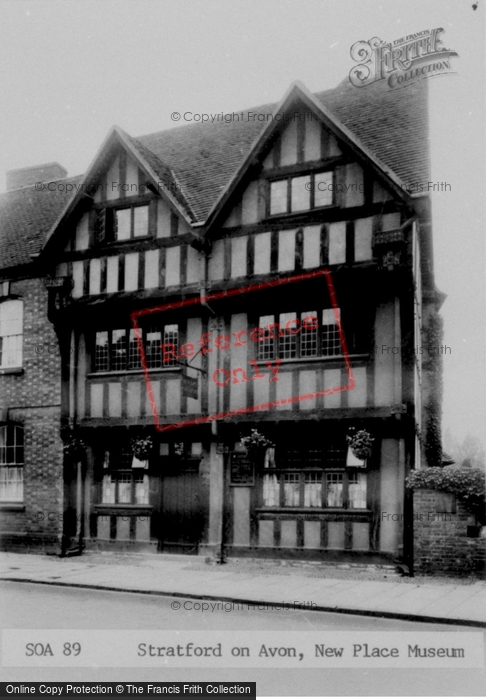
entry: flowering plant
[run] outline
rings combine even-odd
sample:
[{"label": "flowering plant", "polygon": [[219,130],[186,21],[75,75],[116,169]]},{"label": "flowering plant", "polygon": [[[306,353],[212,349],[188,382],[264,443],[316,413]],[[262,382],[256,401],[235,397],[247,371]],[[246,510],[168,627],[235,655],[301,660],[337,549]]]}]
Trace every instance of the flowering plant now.
[{"label": "flowering plant", "polygon": [[484,519],[485,495],[485,474],[482,469],[465,467],[428,467],[415,470],[408,478],[406,482],[407,487],[413,489],[425,489],[445,491],[454,494],[462,500],[467,509]]},{"label": "flowering plant", "polygon": [[259,433],[257,429],[252,429],[250,435],[242,438],[240,443],[246,448],[248,452],[254,454],[263,453],[266,449],[274,446],[274,443],[267,439],[263,434]]},{"label": "flowering plant", "polygon": [[131,438],[130,444],[132,452],[135,457],[140,460],[147,460],[153,448],[153,441],[150,436],[140,437]]},{"label": "flowering plant", "polygon": [[77,437],[73,430],[67,430],[63,436],[63,451],[66,456],[74,460],[80,460],[86,448],[85,443],[81,439]]},{"label": "flowering plant", "polygon": [[174,444],[174,452],[177,456],[182,457],[184,454],[184,444],[183,442],[179,442]]},{"label": "flowering plant", "polygon": [[371,455],[374,439],[369,432],[363,429],[358,431],[354,428],[350,428],[350,431],[346,438],[349,447],[357,459],[364,460],[368,459]]}]

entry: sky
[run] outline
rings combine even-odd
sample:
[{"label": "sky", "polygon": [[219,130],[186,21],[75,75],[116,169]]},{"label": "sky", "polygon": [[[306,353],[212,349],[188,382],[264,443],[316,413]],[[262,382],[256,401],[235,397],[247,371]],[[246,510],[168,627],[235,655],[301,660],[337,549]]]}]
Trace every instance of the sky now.
[{"label": "sky", "polygon": [[484,0],[473,10],[474,0],[409,0],[405,1],[333,0],[177,0],[35,1],[0,1],[0,191],[5,188],[5,171],[58,160],[73,176],[86,170],[114,123],[136,136],[172,127],[171,113],[229,112],[280,100],[292,81],[299,79],[313,92],[333,87],[346,77],[354,64],[349,54],[352,43],[377,37],[388,42],[429,28],[444,27],[443,44],[460,55],[451,61],[456,74],[430,80],[431,118],[430,134],[432,181],[449,183],[450,189],[432,195],[436,285],[448,296],[442,309],[445,326],[445,342],[451,353],[444,356],[444,426],[460,441],[469,433],[485,441],[486,412],[486,348],[485,261],[482,223],[484,216]]}]

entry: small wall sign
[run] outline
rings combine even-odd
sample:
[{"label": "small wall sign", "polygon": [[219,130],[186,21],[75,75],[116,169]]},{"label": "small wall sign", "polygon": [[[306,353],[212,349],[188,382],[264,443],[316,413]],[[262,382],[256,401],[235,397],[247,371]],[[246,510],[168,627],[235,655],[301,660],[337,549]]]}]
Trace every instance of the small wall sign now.
[{"label": "small wall sign", "polygon": [[230,486],[250,486],[254,485],[255,481],[254,466],[253,462],[246,453],[233,451],[230,455]]}]

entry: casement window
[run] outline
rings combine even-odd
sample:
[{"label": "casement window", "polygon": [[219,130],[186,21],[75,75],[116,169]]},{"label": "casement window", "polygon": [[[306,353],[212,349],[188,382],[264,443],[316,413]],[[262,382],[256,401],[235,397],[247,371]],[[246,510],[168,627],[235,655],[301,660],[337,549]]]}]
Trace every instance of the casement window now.
[{"label": "casement window", "polygon": [[295,450],[287,448],[280,450],[278,455],[269,459],[267,454],[263,470],[261,501],[263,507],[302,508],[367,509],[366,481],[366,474],[345,469],[346,448],[343,441],[323,449],[306,449]]},{"label": "casement window", "polygon": [[340,318],[340,309],[325,309],[322,313],[322,324],[321,351],[322,355],[329,356],[338,355],[342,354],[340,337],[337,322]]},{"label": "casement window", "polygon": [[[360,509],[366,509],[366,481],[367,475],[363,473],[355,474],[351,472],[327,472],[322,470],[318,471],[281,472],[267,473],[263,475],[262,496],[262,506],[267,507],[335,508]],[[345,489],[347,489],[347,499],[345,499]]]},{"label": "casement window", "polygon": [[326,507],[337,508],[343,507],[343,480],[344,474],[332,472],[325,474],[326,480]]},{"label": "casement window", "polygon": [[132,206],[117,208],[110,208],[97,210],[94,215],[94,240],[96,244],[115,241],[123,241],[145,237],[149,236],[149,204]]},{"label": "casement window", "polygon": [[23,502],[23,497],[24,444],[23,429],[19,426],[8,424],[0,427],[0,502]]},{"label": "casement window", "polygon": [[[127,329],[123,328],[106,331],[98,331],[95,335],[93,358],[93,372],[107,372],[133,370],[138,370],[142,368],[140,349],[134,328]],[[179,330],[177,324],[169,324],[158,328],[140,329],[139,331],[144,347],[147,369],[157,369],[179,366],[175,357],[179,343]],[[166,346],[174,346],[176,352],[162,351],[162,343]]]},{"label": "casement window", "polygon": [[331,308],[318,312],[314,310],[302,312],[288,312],[279,314],[277,324],[274,315],[260,316],[258,326],[261,330],[257,340],[257,359],[262,361],[275,358],[288,359],[339,356],[342,352],[338,323],[341,318],[340,310]]},{"label": "casement window", "polygon": [[9,300],[0,303],[0,369],[22,367],[23,320],[23,301],[19,300]]},{"label": "casement window", "polygon": [[147,468],[132,468],[133,460],[133,453],[128,449],[123,448],[119,451],[115,450],[106,452],[104,457],[101,494],[101,504],[138,505],[145,505],[149,503],[149,480]]},{"label": "casement window", "polygon": [[334,171],[329,171],[295,176],[289,176],[285,178],[269,181],[269,199],[268,214],[272,216],[310,210],[318,208],[332,206],[334,202]]},{"label": "casement window", "polygon": [[[171,324],[164,327],[164,345],[165,351],[162,358],[164,367],[177,366],[176,356],[179,339],[178,324]],[[173,348],[169,347],[173,345]]]},{"label": "casement window", "polygon": [[263,329],[258,344],[258,359],[261,360],[274,359],[276,350],[276,337],[273,329],[268,327],[273,326],[275,319],[274,315],[260,316],[259,323],[259,328]]},{"label": "casement window", "polygon": [[146,332],[145,345],[145,351],[147,364],[147,368],[152,369],[162,367],[162,350],[161,346],[162,340],[162,330],[155,328],[151,328]]},{"label": "casement window", "polygon": [[110,369],[114,371],[120,371],[128,368],[127,365],[127,331],[124,329],[119,329],[117,330],[113,330],[111,334],[111,345],[110,349],[111,361]]},{"label": "casement window", "polygon": [[[300,353],[301,357],[313,357],[318,355],[318,323],[312,323],[302,324],[301,322],[300,347]],[[317,311],[309,311],[301,314],[301,319],[318,319]]]},{"label": "casement window", "polygon": [[348,477],[348,507],[357,509],[360,508],[366,508],[366,474],[354,472],[356,473],[350,473]]},{"label": "casement window", "polygon": [[128,353],[128,369],[140,369],[142,365],[141,364],[141,356],[137,339],[135,329],[131,328],[129,332]]},{"label": "casement window", "polygon": [[146,237],[149,233],[149,205],[143,205],[139,206],[134,206],[126,208],[114,209],[113,224],[114,239],[118,241],[128,240],[133,238]]}]

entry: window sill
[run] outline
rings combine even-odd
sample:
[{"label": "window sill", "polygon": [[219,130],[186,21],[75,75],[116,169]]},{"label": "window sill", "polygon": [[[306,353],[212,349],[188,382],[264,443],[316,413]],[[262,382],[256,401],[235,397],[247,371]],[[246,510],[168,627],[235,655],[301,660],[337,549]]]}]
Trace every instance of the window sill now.
[{"label": "window sill", "polygon": [[274,362],[279,359],[282,365],[297,363],[305,363],[307,364],[337,361],[342,361],[346,358],[357,361],[367,361],[369,358],[369,353],[357,353],[355,354],[349,354],[345,356],[341,354],[337,355],[327,355],[306,357],[286,358],[278,358],[276,357],[263,360],[257,359],[257,365],[263,367],[264,367],[266,362]]},{"label": "window sill", "polygon": [[151,514],[154,509],[152,505],[148,504],[98,504],[94,506],[95,514],[106,515],[131,515],[142,514],[147,515]]},{"label": "window sill", "polygon": [[24,373],[24,371],[23,367],[15,367],[1,368],[0,366],[0,375],[16,374],[20,374]]},{"label": "window sill", "polygon": [[124,246],[128,244],[137,242],[142,241],[146,241],[153,240],[153,236],[149,235],[142,236],[135,236],[128,239],[117,240],[113,240],[105,242],[105,246],[108,248],[113,247],[117,245]]},{"label": "window sill", "polygon": [[[92,372],[87,374],[87,379],[104,378],[126,376],[141,376],[145,373],[143,369],[136,369],[134,370],[104,371],[102,372]],[[151,374],[161,373],[162,374],[169,372],[181,372],[181,367],[168,367],[164,368],[155,368],[147,370]]]},{"label": "window sill", "polygon": [[336,514],[343,515],[341,514],[354,515],[371,514],[371,510],[365,508],[361,509],[341,508],[329,508],[295,507],[269,507],[263,506],[255,509],[257,513],[268,513],[293,514],[297,515],[302,514]]},{"label": "window sill", "polygon": [[280,219],[290,220],[298,218],[308,214],[313,214],[317,212],[323,212],[334,209],[340,209],[336,203],[330,204],[319,207],[315,207],[311,209],[305,209],[293,212],[284,212],[273,214],[268,214],[262,221],[263,224],[268,223],[272,223]]},{"label": "window sill", "polygon": [[23,502],[0,502],[0,511],[23,512],[25,511],[25,506]]}]

